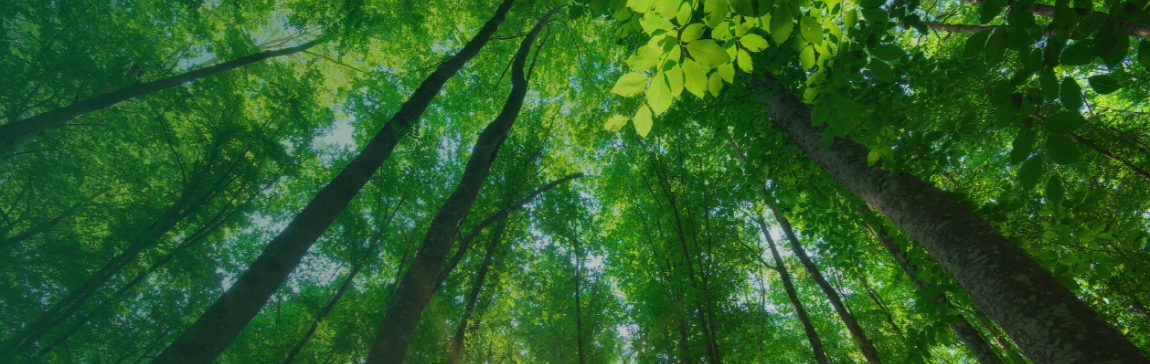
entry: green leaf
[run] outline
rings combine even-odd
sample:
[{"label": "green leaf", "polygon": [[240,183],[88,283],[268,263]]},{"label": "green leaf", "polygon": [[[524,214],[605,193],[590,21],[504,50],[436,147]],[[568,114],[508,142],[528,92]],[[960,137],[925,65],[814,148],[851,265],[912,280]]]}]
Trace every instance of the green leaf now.
[{"label": "green leaf", "polygon": [[1008,97],[1005,101],[1000,104],[996,111],[996,118],[998,127],[1007,127],[1017,116],[1020,109],[1018,105],[1013,97]]},{"label": "green leaf", "polygon": [[736,63],[738,64],[740,69],[747,73],[751,73],[753,70],[753,62],[748,52],[744,49],[739,49],[737,55],[737,59]]},{"label": "green leaf", "polygon": [[1011,163],[1016,164],[1027,160],[1027,158],[1031,155],[1035,138],[1035,134],[1029,127],[1023,127],[1020,131],[1012,143],[1012,147],[1010,155]]},{"label": "green leaf", "polygon": [[628,119],[627,117],[619,115],[612,115],[604,125],[604,128],[608,131],[617,131],[627,123]]},{"label": "green leaf", "polygon": [[1080,159],[1080,153],[1076,142],[1068,136],[1063,134],[1058,134],[1048,133],[1046,147],[1048,157],[1056,163],[1061,165],[1077,163]]},{"label": "green leaf", "polygon": [[706,68],[713,68],[728,62],[730,58],[726,51],[721,47],[712,39],[701,39],[690,43],[686,47],[690,56],[702,66]]},{"label": "green leaf", "polygon": [[1080,87],[1073,78],[1068,76],[1063,79],[1060,92],[1060,100],[1063,106],[1068,110],[1077,112],[1083,106],[1082,92]]},{"label": "green leaf", "polygon": [[1062,181],[1058,175],[1054,174],[1049,179],[1046,185],[1045,192],[1044,194],[1049,201],[1054,202],[1061,202],[1065,196],[1065,190]]},{"label": "green leaf", "polygon": [[674,18],[678,11],[679,6],[682,1],[680,0],[655,0],[654,8],[657,13],[661,14],[664,18],[669,19]]},{"label": "green leaf", "polygon": [[733,78],[735,74],[734,67],[732,64],[728,63],[722,65],[718,67],[717,72],[722,78],[722,79],[728,83],[733,83]]},{"label": "green leaf", "polygon": [[1150,41],[1143,40],[1139,42],[1138,53],[1137,59],[1140,64],[1148,71],[1150,71]]},{"label": "green leaf", "polygon": [[685,27],[681,32],[680,36],[680,40],[685,43],[689,43],[694,41],[698,39],[703,35],[704,31],[704,24],[700,23],[694,23]]},{"label": "green leaf", "polygon": [[857,23],[858,13],[857,9],[852,9],[843,14],[843,21],[845,28],[850,29],[854,28]]},{"label": "green leaf", "polygon": [[1050,99],[1056,99],[1059,95],[1059,84],[1052,68],[1047,68],[1040,73],[1040,86],[1045,96]]},{"label": "green leaf", "polygon": [[1002,12],[1005,1],[999,0],[986,0],[981,4],[979,11],[980,16],[979,21],[982,25],[990,22]]},{"label": "green leaf", "polygon": [[887,61],[894,61],[906,55],[905,51],[900,47],[896,45],[887,43],[889,44],[881,44],[876,47],[871,49],[870,52],[874,56]]},{"label": "green leaf", "polygon": [[707,14],[706,22],[708,27],[716,28],[725,21],[725,19],[729,12],[729,4],[727,0],[709,0],[704,2],[704,10]]},{"label": "green leaf", "polygon": [[1063,50],[1060,57],[1060,64],[1071,66],[1084,65],[1091,63],[1097,56],[1097,52],[1094,48],[1094,41],[1091,39],[1087,39],[1076,42]]},{"label": "green leaf", "polygon": [[672,102],[671,90],[665,75],[663,76],[657,76],[651,83],[647,89],[646,93],[648,105],[650,105],[652,111],[656,114],[661,114],[669,108]]},{"label": "green leaf", "polygon": [[812,126],[817,126],[827,122],[831,110],[830,103],[823,103],[814,107],[811,111],[811,120]]},{"label": "green leaf", "polygon": [[683,65],[683,71],[686,79],[685,86],[688,91],[700,98],[703,98],[708,87],[708,79],[702,67],[692,60],[686,60]]},{"label": "green leaf", "polygon": [[889,19],[889,14],[886,10],[880,9],[862,9],[861,12],[866,20],[875,23],[886,23]]},{"label": "green leaf", "polygon": [[656,0],[628,0],[626,5],[635,11],[642,13],[649,11],[654,4]]},{"label": "green leaf", "polygon": [[836,111],[845,118],[849,120],[857,118],[859,114],[857,103],[849,98],[840,96],[834,99]]},{"label": "green leaf", "polygon": [[997,28],[1001,30],[995,32],[989,37],[985,48],[986,56],[986,64],[990,66],[995,66],[1002,62],[1005,54],[1007,44],[1006,33],[1004,28]]},{"label": "green leaf", "polygon": [[800,20],[800,32],[804,39],[809,42],[815,44],[822,44],[823,40],[823,29],[820,23],[812,17],[808,16],[802,16]]},{"label": "green leaf", "polygon": [[1024,163],[1021,168],[1018,169],[1018,180],[1023,190],[1030,190],[1036,186],[1042,174],[1043,165],[1042,164],[1042,158],[1031,158]]},{"label": "green leaf", "polygon": [[662,53],[660,49],[650,46],[641,47],[627,59],[627,62],[633,71],[640,72],[647,70],[654,66],[659,60]]},{"label": "green leaf", "polygon": [[769,47],[768,42],[762,37],[756,34],[748,34],[739,39],[739,42],[743,47],[752,52],[758,52]]},{"label": "green leaf", "polygon": [[680,96],[684,88],[684,70],[678,65],[674,65],[664,73],[667,78],[670,88],[672,97],[677,98]]},{"label": "green leaf", "polygon": [[1097,93],[1104,95],[1112,93],[1116,91],[1121,87],[1118,82],[1118,81],[1108,75],[1097,75],[1088,78],[1088,82],[1093,90]]},{"label": "green leaf", "polygon": [[649,79],[649,77],[641,73],[633,72],[622,75],[610,92],[626,97],[631,97],[637,95],[645,89]]},{"label": "green leaf", "polygon": [[986,29],[970,36],[967,40],[964,47],[963,58],[973,58],[979,55],[983,51],[987,44],[987,40],[991,33],[991,29]]},{"label": "green leaf", "polygon": [[881,81],[886,82],[892,82],[894,79],[893,72],[889,65],[882,61],[877,59],[872,59],[868,66],[875,78]]},{"label": "green leaf", "polygon": [[800,64],[803,70],[809,69],[815,66],[816,57],[815,52],[813,46],[808,46],[802,50],[799,55]]},{"label": "green leaf", "polygon": [[771,13],[770,22],[770,34],[777,45],[781,45],[789,38],[794,26],[794,20],[789,10],[789,6],[779,6]]},{"label": "green leaf", "polygon": [[718,72],[713,72],[709,78],[708,83],[708,90],[714,97],[718,97],[721,90],[723,82]]},{"label": "green leaf", "polygon": [[771,0],[731,0],[729,1],[731,9],[740,15],[748,17],[759,17],[765,15],[770,10],[773,3]]},{"label": "green leaf", "polygon": [[645,105],[641,105],[639,109],[634,117],[633,122],[637,133],[642,137],[646,137],[651,129],[653,123],[651,110]]},{"label": "green leaf", "polygon": [[1047,130],[1056,133],[1064,134],[1072,132],[1087,124],[1087,122],[1078,112],[1062,111],[1047,118],[1044,123]]},{"label": "green leaf", "polygon": [[862,0],[857,3],[860,7],[869,9],[878,8],[885,4],[887,0]]}]

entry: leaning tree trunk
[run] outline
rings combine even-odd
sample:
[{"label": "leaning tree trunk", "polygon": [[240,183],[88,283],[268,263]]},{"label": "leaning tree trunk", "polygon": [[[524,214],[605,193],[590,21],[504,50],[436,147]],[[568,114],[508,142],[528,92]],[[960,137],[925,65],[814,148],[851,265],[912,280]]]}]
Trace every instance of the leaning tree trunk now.
[{"label": "leaning tree trunk", "polygon": [[829,364],[830,362],[824,351],[821,341],[802,303],[799,299],[790,275],[781,257],[776,248],[774,240],[771,236],[764,220],[760,217],[755,217],[757,222],[763,235],[767,241],[775,262],[775,268],[779,274],[792,305],[796,312],[796,315],[802,324],[807,337],[816,360],[819,364]]},{"label": "leaning tree trunk", "polygon": [[[980,364],[1002,364],[1003,362],[983,336],[973,327],[963,315],[957,314],[958,322],[949,324],[949,326]],[[916,277],[917,267],[909,263],[905,253],[893,240],[887,232],[885,227],[879,224],[873,225],[864,221],[864,228],[870,232],[892,256],[896,262],[916,285],[921,288],[927,288],[930,284]],[[938,302],[949,306],[954,307],[945,294],[939,293]],[[860,204],[858,213],[866,218],[866,207]]]},{"label": "leaning tree trunk", "polygon": [[812,160],[869,205],[890,219],[924,247],[971,295],[974,299],[1015,341],[1028,357],[1037,363],[1150,363],[1149,357],[1045,270],[973,212],[945,192],[904,171],[893,176],[878,165],[867,166],[867,149],[853,140],[836,137],[828,147],[821,138],[825,125],[811,126],[810,109],[801,100],[790,94],[771,76],[748,79],[748,87],[762,99],[767,113],[784,133]]},{"label": "leaning tree trunk", "polygon": [[410,266],[390,302],[368,355],[367,363],[403,363],[412,334],[418,322],[422,311],[430,301],[436,289],[436,277],[446,261],[451,244],[462,222],[476,198],[489,169],[521,110],[527,91],[527,79],[525,73],[525,66],[532,44],[558,7],[543,17],[525,37],[515,55],[512,66],[511,92],[499,115],[481,132],[469,158],[458,186],[439,209],[429,226],[428,231]]},{"label": "leaning tree trunk", "polygon": [[794,232],[789,220],[785,218],[774,204],[767,204],[787,237],[796,256],[810,275],[821,289],[837,313],[848,329],[867,361],[872,364],[882,364],[877,352],[853,315],[846,307],[838,294],[825,278],[806,253]]},{"label": "leaning tree trunk", "polygon": [[495,251],[498,247],[502,235],[507,225],[507,220],[502,220],[493,233],[481,264],[468,296],[460,321],[457,325],[455,335],[451,338],[448,356],[446,361],[450,364],[457,364],[462,362],[462,355],[468,323],[472,315],[488,273],[490,267],[494,259]]},{"label": "leaning tree trunk", "polygon": [[326,230],[389,156],[401,137],[415,125],[422,113],[449,78],[456,74],[488,41],[501,23],[514,0],[504,0],[494,15],[474,37],[458,53],[441,64],[413,93],[410,99],[404,103],[391,119],[350,163],[327,185],[323,187],[309,203],[267,247],[238,279],[199,319],[156,358],[153,363],[209,363],[215,360],[259,311],[278,287],[282,284],[322,233]]},{"label": "leaning tree trunk", "polygon": [[150,82],[131,85],[108,93],[72,103],[71,105],[49,111],[24,119],[0,125],[0,156],[3,156],[31,141],[38,134],[53,126],[94,111],[99,110],[136,97],[171,88],[240,67],[272,58],[302,52],[327,40],[320,38],[298,46],[271,51],[266,51],[238,58],[230,61]]}]

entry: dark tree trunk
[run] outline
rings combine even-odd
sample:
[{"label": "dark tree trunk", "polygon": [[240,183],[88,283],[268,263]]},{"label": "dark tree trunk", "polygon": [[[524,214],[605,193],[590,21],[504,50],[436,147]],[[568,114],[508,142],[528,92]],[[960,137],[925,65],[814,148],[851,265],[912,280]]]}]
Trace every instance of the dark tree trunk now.
[{"label": "dark tree trunk", "polygon": [[787,92],[775,78],[758,76],[748,80],[748,88],[759,95],[769,116],[790,139],[823,169],[873,208],[889,218],[923,246],[971,295],[978,304],[1003,327],[1028,356],[1037,363],[1150,363],[1150,358],[1040,266],[978,216],[945,192],[905,172],[893,176],[878,165],[868,166],[866,148],[849,139],[835,138],[829,146],[824,144],[821,136],[825,126],[811,126],[810,109],[800,100]]},{"label": "dark tree trunk", "polygon": [[901,338],[905,339],[905,337],[900,329],[894,321],[893,315],[883,299],[870,287],[865,278],[862,278],[861,284],[868,296],[884,314],[888,323],[896,334]]},{"label": "dark tree trunk", "polygon": [[572,231],[571,239],[574,246],[574,251],[576,258],[574,290],[575,296],[575,307],[577,350],[579,364],[585,364],[585,359],[582,324],[581,305],[581,287],[583,263],[583,257],[578,239],[574,235]]},{"label": "dark tree trunk", "polygon": [[209,363],[215,360],[259,311],[297,265],[319,237],[331,224],[389,156],[401,137],[413,127],[443,85],[480,51],[502,22],[513,0],[505,0],[486,24],[458,53],[441,64],[413,93],[390,120],[349,164],[327,185],[322,189],[276,238],[272,240],[252,264],[222,296],[205,311],[201,317],[155,359],[153,363]]},{"label": "dark tree trunk", "polygon": [[479,297],[482,288],[485,282],[489,269],[494,259],[495,253],[507,224],[507,220],[502,220],[493,233],[481,264],[468,296],[460,321],[457,325],[455,333],[451,340],[448,354],[447,363],[452,364],[462,363],[463,347],[465,342],[468,325]]},{"label": "dark tree trunk", "polygon": [[830,362],[824,351],[821,341],[802,303],[799,299],[798,295],[790,275],[775,245],[773,238],[770,234],[765,221],[760,217],[755,217],[757,222],[763,235],[767,241],[775,262],[775,269],[779,274],[792,305],[796,312],[796,315],[802,324],[816,361],[821,364],[829,364]]},{"label": "dark tree trunk", "polygon": [[1106,157],[1120,163],[1134,173],[1147,181],[1150,181],[1150,173],[1127,160],[1119,157],[1115,155],[1108,150],[1103,148],[1092,141],[1088,139],[1086,139],[1075,133],[1069,133],[1070,137],[1082,144],[1096,151]]},{"label": "dark tree trunk", "polygon": [[838,294],[828,282],[806,253],[794,232],[789,221],[774,204],[767,204],[787,237],[796,256],[829,300],[840,318],[845,324],[867,361],[872,364],[881,364],[878,354],[853,315],[846,307]]},{"label": "dark tree trunk", "polygon": [[163,90],[271,58],[298,53],[322,43],[325,39],[318,39],[298,46],[253,54],[215,65],[194,70],[151,82],[135,84],[98,96],[76,102],[70,105],[6,124],[0,126],[0,156],[3,156],[31,141],[38,134],[53,126],[94,111],[109,107],[130,99]]},{"label": "dark tree trunk", "polygon": [[[959,322],[949,324],[950,328],[963,343],[980,364],[1002,364],[1003,362],[983,336],[973,327],[963,315],[958,314]],[[864,226],[881,244],[916,285],[921,288],[927,288],[930,284],[916,277],[917,267],[909,263],[905,253],[893,240],[881,224],[872,224],[864,221]],[[938,303],[954,307],[945,294],[939,294]],[[866,218],[866,207],[860,204],[858,213]],[[877,230],[874,226],[878,226]]]},{"label": "dark tree trunk", "polygon": [[[436,289],[436,279],[447,258],[448,252],[461,223],[468,213],[497,154],[500,147],[514,124],[521,109],[527,92],[526,63],[532,44],[549,20],[550,15],[559,10],[555,9],[542,18],[526,36],[515,55],[512,66],[511,92],[503,108],[493,122],[481,132],[469,158],[458,186],[439,209],[428,228],[428,232],[416,253],[410,268],[398,286],[396,294],[392,297],[368,355],[367,362],[372,364],[383,363],[403,363],[412,334],[418,322],[422,311],[431,299]],[[504,4],[510,6],[510,0]]]}]

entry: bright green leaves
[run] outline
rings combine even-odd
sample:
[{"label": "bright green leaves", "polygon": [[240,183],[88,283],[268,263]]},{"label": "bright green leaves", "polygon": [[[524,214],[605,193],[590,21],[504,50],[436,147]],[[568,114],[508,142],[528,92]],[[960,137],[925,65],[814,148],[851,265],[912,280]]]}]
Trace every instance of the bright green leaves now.
[{"label": "bright green leaves", "polygon": [[650,46],[641,47],[633,54],[626,61],[633,71],[640,72],[647,70],[657,64],[662,53],[658,48]]},{"label": "bright green leaves", "polygon": [[802,69],[806,70],[814,67],[816,63],[816,56],[815,51],[813,46],[808,46],[802,50],[799,55],[800,64]]},{"label": "bright green leaves", "polygon": [[622,75],[610,92],[626,97],[631,97],[637,95],[645,89],[649,78],[649,77],[641,73],[633,72]]},{"label": "bright green leaves", "polygon": [[752,52],[757,52],[761,51],[769,46],[767,41],[762,37],[756,34],[747,34],[740,38],[738,43],[748,50]]},{"label": "bright green leaves", "polygon": [[627,0],[627,6],[635,11],[640,12],[646,12],[650,10],[656,1],[657,0]]},{"label": "bright green leaves", "polygon": [[1068,135],[1050,133],[1047,135],[1046,146],[1047,156],[1055,163],[1064,165],[1078,162],[1080,158],[1080,153],[1076,144]]},{"label": "bright green leaves", "polygon": [[660,114],[667,110],[670,106],[672,101],[672,94],[670,86],[665,74],[659,74],[654,80],[647,89],[646,95],[647,101],[650,106],[652,111],[656,114]]},{"label": "bright green leaves", "polygon": [[704,67],[709,68],[717,67],[730,61],[730,57],[725,50],[721,47],[712,39],[701,39],[686,45],[689,54],[697,62]]},{"label": "bright green leaves", "polygon": [[646,137],[650,131],[653,123],[651,110],[645,106],[640,106],[633,120],[636,131],[641,137]]},{"label": "bright green leaves", "polygon": [[682,69],[686,79],[685,85],[687,90],[701,99],[703,98],[708,87],[708,82],[706,74],[703,68],[697,63],[691,60],[685,60]]},{"label": "bright green leaves", "polygon": [[604,125],[604,129],[608,131],[617,131],[625,125],[628,120],[629,119],[625,117],[620,115],[612,115]]},{"label": "bright green leaves", "polygon": [[724,22],[729,11],[729,5],[727,1],[723,0],[709,0],[704,2],[704,10],[706,14],[706,23],[708,27],[716,28]]},{"label": "bright green leaves", "polygon": [[1074,79],[1068,76],[1069,77],[1065,77],[1061,85],[1060,94],[1060,102],[1066,109],[1077,112],[1083,106],[1082,93],[1081,88]]},{"label": "bright green leaves", "polygon": [[683,29],[680,35],[680,40],[686,43],[693,42],[697,40],[703,35],[704,31],[704,24],[700,23],[695,23],[687,26]]},{"label": "bright green leaves", "polygon": [[963,55],[964,58],[973,58],[978,56],[983,50],[986,47],[987,41],[992,31],[991,29],[986,29],[970,36],[965,43]]},{"label": "bright green leaves", "polygon": [[679,65],[675,65],[668,69],[664,73],[671,91],[671,96],[674,98],[678,98],[684,89],[684,73],[682,68]]},{"label": "bright green leaves", "polygon": [[1108,75],[1097,75],[1088,78],[1088,82],[1092,89],[1099,94],[1106,95],[1116,91],[1121,87],[1118,82],[1118,81]]},{"label": "bright green leaves", "polygon": [[794,20],[791,14],[788,6],[778,6],[771,14],[769,27],[771,36],[776,44],[782,44],[789,38],[794,26]]},{"label": "bright green leaves", "polygon": [[807,42],[815,44],[822,44],[823,40],[823,29],[820,23],[812,17],[808,16],[802,16],[800,20],[800,32],[802,36]]},{"label": "bright green leaves", "polygon": [[882,44],[870,50],[871,54],[880,59],[887,61],[894,61],[906,55],[905,51],[897,45],[891,44]]},{"label": "bright green leaves", "polygon": [[1018,181],[1023,190],[1030,190],[1036,186],[1042,175],[1043,164],[1042,163],[1042,158],[1031,158],[1024,163],[1018,170]]},{"label": "bright green leaves", "polygon": [[753,62],[750,57],[749,53],[744,49],[738,49],[736,62],[743,71],[749,73],[753,71]]},{"label": "bright green leaves", "polygon": [[1082,116],[1075,112],[1064,111],[1053,115],[1047,118],[1044,124],[1046,129],[1054,133],[1064,134],[1072,132],[1087,124],[1087,122]]},{"label": "bright green leaves", "polygon": [[765,15],[771,7],[773,2],[770,0],[730,0],[729,2],[730,6],[737,14],[748,17],[759,17]]}]

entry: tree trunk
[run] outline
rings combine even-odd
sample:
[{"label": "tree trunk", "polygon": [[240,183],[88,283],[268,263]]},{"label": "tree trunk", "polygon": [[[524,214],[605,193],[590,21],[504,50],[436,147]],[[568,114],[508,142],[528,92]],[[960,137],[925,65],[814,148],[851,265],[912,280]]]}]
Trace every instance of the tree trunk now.
[{"label": "tree trunk", "polygon": [[1070,137],[1082,144],[1083,144],[1110,159],[1117,161],[1142,178],[1149,182],[1150,182],[1150,173],[1127,160],[1116,156],[1108,150],[1103,148],[1092,141],[1088,139],[1086,139],[1075,133],[1069,133]]},{"label": "tree trunk", "polygon": [[34,139],[36,135],[51,127],[91,112],[106,108],[130,99],[163,90],[271,58],[299,53],[317,45],[327,40],[322,38],[298,46],[253,54],[208,67],[198,69],[151,82],[135,84],[101,95],[75,102],[68,106],[59,108],[0,126],[0,156],[4,156]]},{"label": "tree trunk", "polygon": [[1040,266],[978,216],[945,192],[905,172],[893,176],[878,165],[868,166],[866,148],[849,139],[835,138],[829,146],[824,144],[821,136],[825,126],[811,126],[810,110],[801,100],[786,92],[774,77],[761,77],[748,80],[748,88],[763,100],[766,111],[783,132],[823,169],[876,210],[889,218],[923,246],[971,295],[978,304],[1003,327],[1028,356],[1037,363],[1150,363],[1150,358]]},{"label": "tree trunk", "polygon": [[451,243],[458,231],[460,224],[467,214],[479,191],[490,167],[521,110],[527,90],[527,79],[525,75],[525,66],[532,43],[559,7],[543,17],[525,37],[515,55],[512,66],[511,92],[503,108],[493,122],[481,132],[463,172],[459,185],[440,208],[428,228],[428,232],[416,253],[410,268],[399,285],[389,304],[367,358],[367,363],[403,363],[412,334],[418,322],[422,311],[432,298],[436,288],[436,277],[445,262]]},{"label": "tree trunk", "polygon": [[889,308],[884,301],[869,285],[864,276],[860,281],[865,291],[868,296],[884,314],[888,323],[892,329],[900,338],[905,339],[905,337],[901,331],[901,330],[894,321],[893,316]]},{"label": "tree trunk", "polygon": [[872,364],[880,364],[881,362],[877,352],[852,314],[848,310],[838,294],[825,278],[806,253],[794,232],[791,225],[774,204],[767,204],[787,237],[796,256],[810,275],[821,289],[834,308],[840,318],[845,324],[867,361]]},{"label": "tree trunk", "polygon": [[201,317],[155,359],[153,363],[209,363],[215,360],[259,311],[278,287],[282,284],[321,234],[325,231],[388,157],[398,142],[414,125],[446,81],[478,53],[502,22],[513,0],[505,0],[486,24],[458,53],[441,64],[413,93],[389,121],[363,149],[328,185],[324,186],[308,204],[266,248],[252,264],[222,296],[205,311]]},{"label": "tree trunk", "polygon": [[575,277],[575,285],[574,289],[575,297],[575,307],[577,350],[579,364],[584,364],[585,360],[581,310],[581,288],[583,261],[583,256],[581,252],[579,241],[574,236],[574,232],[572,232],[571,239],[574,245],[576,258]]},{"label": "tree trunk", "polygon": [[[354,266],[337,290],[317,315],[302,338],[294,345],[282,363],[287,364],[292,363],[312,336],[313,336],[319,325],[334,308],[360,271],[364,265],[366,265],[367,260],[363,259]],[[372,244],[373,248],[376,245]]]},{"label": "tree trunk", "polygon": [[462,362],[463,350],[468,323],[478,300],[481,290],[484,284],[490,267],[494,258],[494,253],[497,248],[503,233],[508,223],[507,220],[502,220],[493,233],[472,287],[469,293],[460,321],[457,325],[455,334],[450,341],[450,346],[447,361],[450,364],[457,364]]},{"label": "tree trunk", "polygon": [[775,262],[775,269],[779,274],[792,305],[796,312],[796,315],[802,324],[816,361],[821,364],[829,364],[830,362],[824,351],[821,341],[804,307],[799,299],[790,275],[777,249],[764,220],[760,217],[756,216],[756,220],[764,237],[767,241]]},{"label": "tree trunk", "polygon": [[[34,237],[51,229],[65,219],[77,213],[81,207],[86,205],[111,190],[106,188],[90,197],[83,203],[76,204],[62,213],[51,219],[31,227],[24,231],[9,237],[0,237],[0,248],[6,247],[7,245],[20,242]],[[6,234],[8,231],[4,231]]]},{"label": "tree trunk", "polygon": [[[959,322],[950,324],[950,328],[980,364],[1002,364],[1003,362],[983,336],[973,327],[963,315],[957,314]],[[864,228],[870,232],[892,256],[896,262],[916,285],[921,288],[927,288],[930,284],[916,277],[917,267],[909,263],[905,253],[893,240],[887,233],[886,228],[879,224],[872,224],[864,221]],[[953,305],[945,294],[939,294],[938,302],[953,307]],[[866,220],[866,207],[860,204],[858,213]]]},{"label": "tree trunk", "polygon": [[[1130,35],[1143,38],[1150,38],[1150,27],[1143,26],[1136,21],[1125,21],[1123,23],[1126,27]],[[1038,4],[1031,4],[1028,9],[1036,16],[1051,18],[1055,18],[1056,10],[1054,6]],[[977,5],[981,4],[986,0],[959,0],[961,1]],[[1108,18],[1114,18],[1107,14],[1100,13]]]}]

